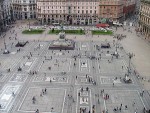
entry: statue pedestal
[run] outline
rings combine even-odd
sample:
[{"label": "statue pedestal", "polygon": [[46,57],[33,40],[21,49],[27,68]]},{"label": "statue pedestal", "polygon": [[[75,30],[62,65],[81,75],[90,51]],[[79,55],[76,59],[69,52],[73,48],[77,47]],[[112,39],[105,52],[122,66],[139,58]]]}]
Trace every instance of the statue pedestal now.
[{"label": "statue pedestal", "polygon": [[65,35],[66,37],[65,32],[60,32],[59,35],[59,39],[55,40],[53,40],[50,44],[49,49],[60,50],[74,50],[75,46],[75,42],[74,41],[70,39],[66,39],[65,37]]}]

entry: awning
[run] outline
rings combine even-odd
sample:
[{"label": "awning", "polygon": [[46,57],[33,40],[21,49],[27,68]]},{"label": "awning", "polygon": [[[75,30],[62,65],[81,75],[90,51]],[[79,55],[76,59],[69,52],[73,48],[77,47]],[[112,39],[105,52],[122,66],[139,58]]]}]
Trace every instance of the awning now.
[{"label": "awning", "polygon": [[98,28],[101,27],[105,28],[103,27],[109,27],[109,24],[96,24],[97,29]]}]

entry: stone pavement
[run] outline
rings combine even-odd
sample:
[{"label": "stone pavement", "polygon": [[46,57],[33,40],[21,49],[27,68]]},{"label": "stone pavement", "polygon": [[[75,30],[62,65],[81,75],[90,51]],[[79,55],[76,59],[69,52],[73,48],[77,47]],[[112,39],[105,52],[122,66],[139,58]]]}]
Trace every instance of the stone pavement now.
[{"label": "stone pavement", "polygon": [[[142,60],[139,58],[144,58],[148,63],[149,59],[146,59],[149,55],[148,51],[145,54],[146,48],[149,50],[149,45],[145,43],[145,41],[137,37],[134,32],[132,34],[119,28],[117,32],[120,33],[122,32],[127,34],[127,38],[126,38],[119,42],[119,47],[123,47],[125,49],[118,48],[119,58],[112,57],[111,54],[115,52],[116,48],[114,44],[112,36],[90,36],[86,37],[84,36],[79,36],[67,35],[67,38],[72,38],[76,41],[76,45],[75,50],[71,50],[67,51],[52,50],[48,50],[49,42],[50,41],[59,37],[56,35],[47,35],[48,28],[42,35],[22,35],[21,33],[22,29],[15,28],[15,32],[17,32],[17,40],[13,38],[9,41],[8,37],[15,37],[15,33],[10,33],[9,30],[6,37],[7,48],[12,53],[8,54],[3,54],[4,47],[1,39],[0,63],[1,63],[0,67],[0,106],[0,112],[3,113],[34,113],[38,109],[42,113],[101,113],[104,111],[108,111],[108,113],[114,113],[113,110],[117,110],[122,113],[131,113],[137,111],[138,113],[142,113],[144,107],[149,110],[150,104],[149,98],[147,92],[143,90],[141,83],[146,83],[148,87],[149,85],[146,78],[145,82],[142,78],[142,76],[145,77],[149,70],[145,68],[150,65],[144,62],[142,65]],[[135,55],[132,60],[132,64],[130,78],[133,82],[128,84],[124,82],[125,75],[128,71],[128,58],[127,53],[132,51]],[[19,48],[14,46],[19,40],[27,40],[30,42],[24,46],[26,47],[20,47],[21,51],[17,52]],[[110,42],[111,48],[107,49],[103,49],[97,50],[96,45],[100,45],[105,42]],[[137,47],[138,45],[133,43],[135,39],[135,43],[139,43],[141,41],[143,47]],[[73,57],[74,55],[79,55],[75,60]],[[91,60],[91,56],[97,57]],[[145,56],[140,55],[141,51]],[[139,62],[140,66],[146,66],[139,68]],[[139,48],[139,51],[135,48]],[[18,70],[20,68],[23,70]],[[10,69],[10,72],[7,70]],[[144,68],[142,72],[142,68]],[[130,36],[133,38],[128,37]]]}]

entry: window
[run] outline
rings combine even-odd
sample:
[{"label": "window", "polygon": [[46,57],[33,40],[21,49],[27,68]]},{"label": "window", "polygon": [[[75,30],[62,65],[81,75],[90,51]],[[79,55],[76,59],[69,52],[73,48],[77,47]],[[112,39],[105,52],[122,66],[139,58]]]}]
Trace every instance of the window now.
[{"label": "window", "polygon": [[84,14],[84,10],[82,10],[82,14]]},{"label": "window", "polygon": [[24,11],[27,11],[27,8],[24,8]]},{"label": "window", "polygon": [[88,14],[88,10],[86,10],[86,14]]}]

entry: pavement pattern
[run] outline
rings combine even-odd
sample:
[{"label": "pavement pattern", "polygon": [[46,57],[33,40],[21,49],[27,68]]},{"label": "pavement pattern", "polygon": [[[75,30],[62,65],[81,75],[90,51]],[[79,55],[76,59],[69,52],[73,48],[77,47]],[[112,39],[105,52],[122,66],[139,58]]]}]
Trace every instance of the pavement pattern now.
[{"label": "pavement pattern", "polygon": [[[10,52],[10,54],[3,54],[4,49],[3,45],[0,54],[0,99],[0,113],[34,113],[38,109],[40,113],[114,113],[116,109],[118,112],[125,113],[135,113],[133,112],[142,113],[144,108],[149,109],[150,102],[141,82],[142,81],[139,77],[139,73],[132,62],[131,68],[131,72],[129,76],[133,83],[125,83],[124,80],[125,76],[128,72],[128,64],[129,60],[128,55],[125,49],[122,49],[123,43],[119,42],[117,50],[119,54],[119,58],[113,57],[112,59],[112,54],[116,51],[116,47],[113,40],[117,41],[110,36],[102,40],[93,40],[92,36],[88,36],[86,40],[82,40],[73,39],[76,41],[75,50],[49,50],[48,48],[51,40],[52,40],[59,36],[55,36],[48,41],[46,31],[41,35],[28,36],[20,34],[21,28],[17,32],[17,37],[22,36],[21,38],[9,40],[9,38],[7,42],[7,48]],[[97,50],[96,45],[100,46],[101,44],[107,42],[111,44],[111,48],[107,49],[103,49]],[[19,41],[25,40],[25,36],[29,42],[23,47],[15,47],[15,44]],[[33,41],[28,39],[34,37]],[[94,59],[90,58],[95,55]],[[78,57],[74,58],[75,54]]]}]

